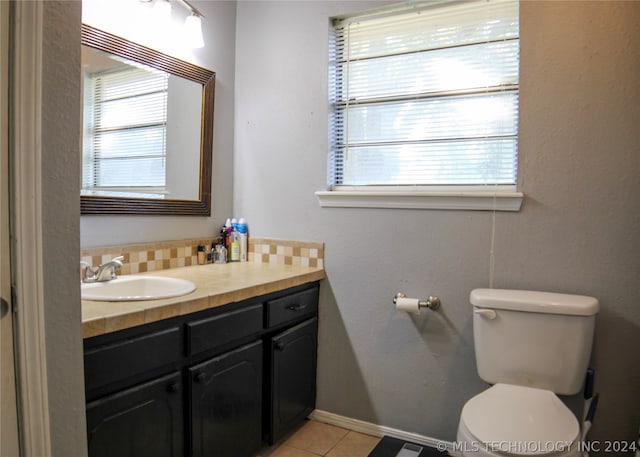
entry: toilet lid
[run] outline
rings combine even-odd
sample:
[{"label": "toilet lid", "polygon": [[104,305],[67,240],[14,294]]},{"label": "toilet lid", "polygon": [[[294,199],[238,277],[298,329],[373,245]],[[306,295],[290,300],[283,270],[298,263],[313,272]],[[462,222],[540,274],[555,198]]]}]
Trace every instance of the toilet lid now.
[{"label": "toilet lid", "polygon": [[553,392],[534,388],[501,384],[497,384],[467,401],[462,411],[461,419],[468,430],[481,443],[491,443],[495,450],[507,455],[538,455],[553,454],[566,451],[577,437],[579,432],[578,422],[574,415],[558,398]]}]

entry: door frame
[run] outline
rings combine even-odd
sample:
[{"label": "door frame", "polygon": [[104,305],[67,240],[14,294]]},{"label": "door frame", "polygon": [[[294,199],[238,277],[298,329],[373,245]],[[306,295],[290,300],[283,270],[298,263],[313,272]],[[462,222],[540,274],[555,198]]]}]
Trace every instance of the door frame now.
[{"label": "door frame", "polygon": [[20,449],[18,425],[18,408],[16,382],[14,331],[14,314],[12,309],[10,237],[9,198],[9,116],[10,44],[10,34],[9,30],[10,18],[10,3],[0,1],[0,159],[0,279],[2,302],[0,310],[0,449],[0,455],[7,455],[16,456],[20,455]]},{"label": "door frame", "polygon": [[42,73],[43,1],[12,1],[11,81],[10,130],[10,171],[12,178],[11,200],[12,240],[12,278],[16,299],[15,340],[16,344],[19,422],[20,438],[23,456],[36,455],[46,457],[51,456],[51,445],[45,335],[45,313],[43,289],[42,203],[41,174],[42,151],[41,139]]}]

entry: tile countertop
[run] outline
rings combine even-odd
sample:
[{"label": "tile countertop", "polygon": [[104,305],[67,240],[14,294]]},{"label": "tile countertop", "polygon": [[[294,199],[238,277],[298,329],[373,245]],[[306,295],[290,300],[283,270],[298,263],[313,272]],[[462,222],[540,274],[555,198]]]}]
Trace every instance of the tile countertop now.
[{"label": "tile countertop", "polygon": [[109,302],[82,300],[82,321],[84,338],[95,336],[198,311],[262,295],[325,278],[324,268],[245,262],[241,263],[215,264],[168,269],[143,274],[153,276],[166,276],[191,280],[197,287],[195,291],[184,296],[155,300],[120,302]]}]

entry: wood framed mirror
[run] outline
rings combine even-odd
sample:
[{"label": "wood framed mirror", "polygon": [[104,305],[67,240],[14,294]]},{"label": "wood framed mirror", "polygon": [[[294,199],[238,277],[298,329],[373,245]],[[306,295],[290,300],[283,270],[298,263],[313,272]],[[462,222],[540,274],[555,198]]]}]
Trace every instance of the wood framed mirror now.
[{"label": "wood framed mirror", "polygon": [[[215,72],[170,56],[87,25],[82,24],[84,102],[83,117],[83,173],[81,197],[81,215],[194,215],[207,216],[211,215],[211,192]],[[118,96],[110,98],[104,88],[112,74],[147,70],[166,82],[161,90],[163,102],[149,91],[136,97],[157,100],[140,108],[130,105],[131,93],[117,87]],[[137,113],[147,110],[148,105],[160,106],[164,102],[164,119],[141,120]]]}]

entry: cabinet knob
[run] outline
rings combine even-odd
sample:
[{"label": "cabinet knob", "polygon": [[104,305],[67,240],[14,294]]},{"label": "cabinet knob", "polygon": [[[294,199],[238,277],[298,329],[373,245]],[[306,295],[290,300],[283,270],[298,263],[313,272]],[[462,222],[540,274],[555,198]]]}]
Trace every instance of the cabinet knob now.
[{"label": "cabinet knob", "polygon": [[282,351],[284,349],[284,345],[282,341],[276,341],[274,346],[276,350]]},{"label": "cabinet knob", "polygon": [[206,374],[203,372],[199,372],[201,373],[196,374],[194,379],[196,383],[197,382],[203,382],[206,378]]},{"label": "cabinet knob", "polygon": [[180,384],[177,382],[173,383],[172,383],[167,386],[167,391],[171,393],[174,393],[179,391],[180,389]]}]

